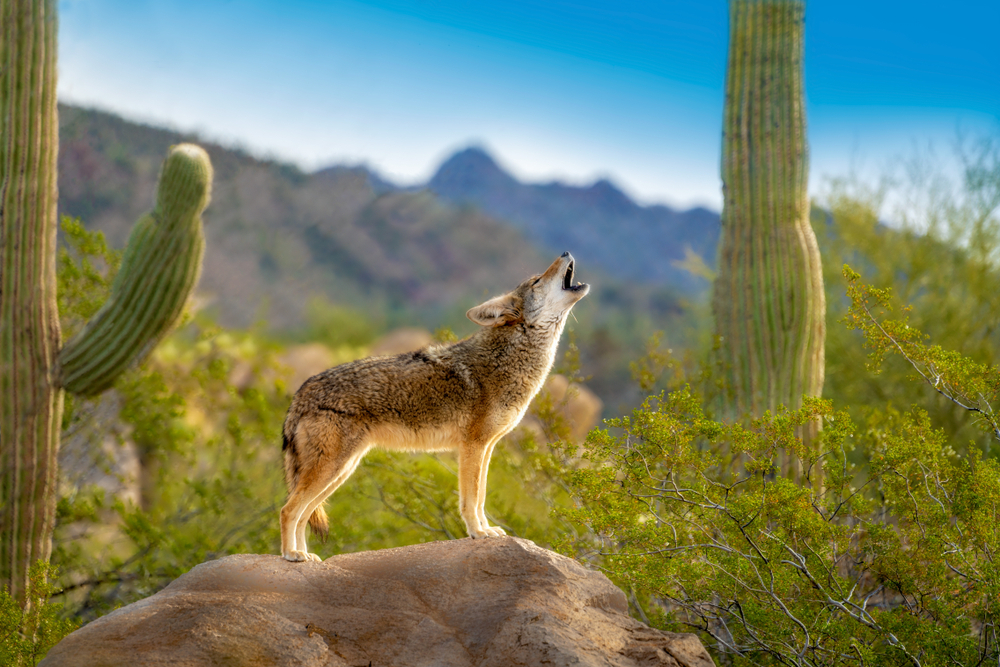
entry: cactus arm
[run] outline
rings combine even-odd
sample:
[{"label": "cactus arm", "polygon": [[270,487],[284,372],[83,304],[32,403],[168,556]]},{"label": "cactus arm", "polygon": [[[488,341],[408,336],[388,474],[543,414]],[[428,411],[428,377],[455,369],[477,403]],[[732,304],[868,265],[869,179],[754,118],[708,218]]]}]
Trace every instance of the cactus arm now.
[{"label": "cactus arm", "polygon": [[62,393],[53,384],[53,371],[60,340],[56,295],[55,254],[56,233],[56,163],[58,151],[56,92],[56,9],[54,0],[0,0],[0,504],[0,584],[8,585],[15,598],[23,596],[31,563],[49,557],[54,519],[58,443],[61,423]]},{"label": "cactus arm", "polygon": [[177,322],[200,274],[204,250],[204,238],[201,215],[208,202],[212,176],[211,164],[206,153],[196,146],[184,144],[172,148],[165,162],[159,179],[156,207],[136,224],[130,236],[121,267],[114,281],[108,301],[77,335],[66,344],[59,357],[61,383],[66,390],[79,394],[91,395],[108,388],[124,369],[142,359]]},{"label": "cactus arm", "polygon": [[728,371],[732,395],[721,408],[729,419],[776,409],[778,405],[799,407],[802,394],[817,395],[822,391],[825,329],[825,303],[818,246],[808,218],[807,153],[802,75],[804,4],[801,0],[732,0],[730,4],[730,46],[727,69],[722,166],[724,205],[719,268],[712,298],[717,333],[721,338],[720,358]]}]

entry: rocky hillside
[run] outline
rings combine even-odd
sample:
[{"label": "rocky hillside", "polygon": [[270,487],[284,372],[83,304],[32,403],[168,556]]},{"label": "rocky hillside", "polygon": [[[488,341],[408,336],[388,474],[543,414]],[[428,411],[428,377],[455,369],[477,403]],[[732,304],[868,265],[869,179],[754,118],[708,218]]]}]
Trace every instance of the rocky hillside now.
[{"label": "rocky hillside", "polygon": [[397,192],[362,168],[334,168],[307,175],[288,165],[262,160],[191,137],[125,121],[113,115],[61,105],[60,110],[60,213],[80,217],[89,228],[104,231],[113,246],[122,247],[136,218],[151,207],[159,164],[169,146],[184,140],[198,141],[209,151],[215,170],[213,200],[205,216],[207,245],[203,276],[199,288],[225,325],[246,326],[263,315],[278,329],[300,325],[309,296],[322,295],[327,301],[387,312],[403,311],[428,323],[440,322],[443,310],[470,307],[481,297],[508,289],[549,262],[518,230],[475,209],[448,205],[428,192]]},{"label": "rocky hillside", "polygon": [[429,190],[457,204],[471,204],[499,219],[511,222],[530,239],[549,251],[572,247],[574,253],[587,257],[610,275],[631,282],[669,286],[687,294],[696,293],[708,287],[707,270],[714,266],[720,229],[720,215],[704,208],[676,211],[664,206],[640,206],[607,180],[600,180],[588,187],[576,187],[557,182],[538,184],[524,184],[500,168],[490,156],[480,149],[469,148],[454,155],[443,164],[428,184]]}]

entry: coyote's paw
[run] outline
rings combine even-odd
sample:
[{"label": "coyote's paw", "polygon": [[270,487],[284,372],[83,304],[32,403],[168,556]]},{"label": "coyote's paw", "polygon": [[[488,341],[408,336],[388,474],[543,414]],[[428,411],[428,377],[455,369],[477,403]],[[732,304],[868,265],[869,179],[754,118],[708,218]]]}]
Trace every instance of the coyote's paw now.
[{"label": "coyote's paw", "polygon": [[282,553],[283,558],[291,562],[320,561],[322,560],[314,554],[312,554],[304,551],[294,550]]},{"label": "coyote's paw", "polygon": [[469,536],[474,539],[483,539],[493,537],[505,536],[507,534],[502,528],[488,526],[478,531],[469,531]]}]

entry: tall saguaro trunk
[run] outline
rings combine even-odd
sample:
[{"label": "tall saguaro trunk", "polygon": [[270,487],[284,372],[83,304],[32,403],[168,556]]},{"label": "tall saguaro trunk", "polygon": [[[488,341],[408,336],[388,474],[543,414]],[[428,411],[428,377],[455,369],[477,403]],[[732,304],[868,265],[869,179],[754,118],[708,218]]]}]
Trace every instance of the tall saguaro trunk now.
[{"label": "tall saguaro trunk", "polygon": [[56,239],[58,126],[56,92],[56,0],[0,0],[0,348],[0,585],[6,584],[17,599],[23,597],[31,564],[50,557],[56,503],[57,459],[64,389],[84,396],[107,390],[122,372],[145,357],[179,320],[200,273],[204,251],[202,213],[209,202],[213,170],[207,153],[197,145],[183,144],[171,147],[160,171],[155,208],[134,227],[108,302],[61,351],[56,294]]},{"label": "tall saguaro trunk", "polygon": [[63,397],[55,385],[55,366],[60,340],[56,295],[55,256],[57,201],[56,173],[58,144],[56,85],[56,18],[54,1],[0,0],[0,486],[0,575],[17,598],[23,594],[29,566],[38,559],[49,559],[54,518],[57,457]]},{"label": "tall saguaro trunk", "polygon": [[726,82],[722,168],[724,201],[719,269],[714,287],[713,306],[721,359],[728,372],[730,395],[723,399],[726,417],[757,416],[782,404],[790,408],[800,407],[802,394],[820,395],[824,377],[825,303],[819,249],[810,224],[807,188],[808,164],[803,79],[804,2],[800,0],[730,0],[730,41]]}]

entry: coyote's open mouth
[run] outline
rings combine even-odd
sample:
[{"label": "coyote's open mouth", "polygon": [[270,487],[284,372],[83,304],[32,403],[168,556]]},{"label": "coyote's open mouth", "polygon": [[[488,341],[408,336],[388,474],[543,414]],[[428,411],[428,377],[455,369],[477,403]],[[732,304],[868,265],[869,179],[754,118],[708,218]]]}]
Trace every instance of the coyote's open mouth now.
[{"label": "coyote's open mouth", "polygon": [[574,286],[573,282],[575,261],[570,261],[563,278],[562,290],[577,291],[587,286],[578,282]]}]

